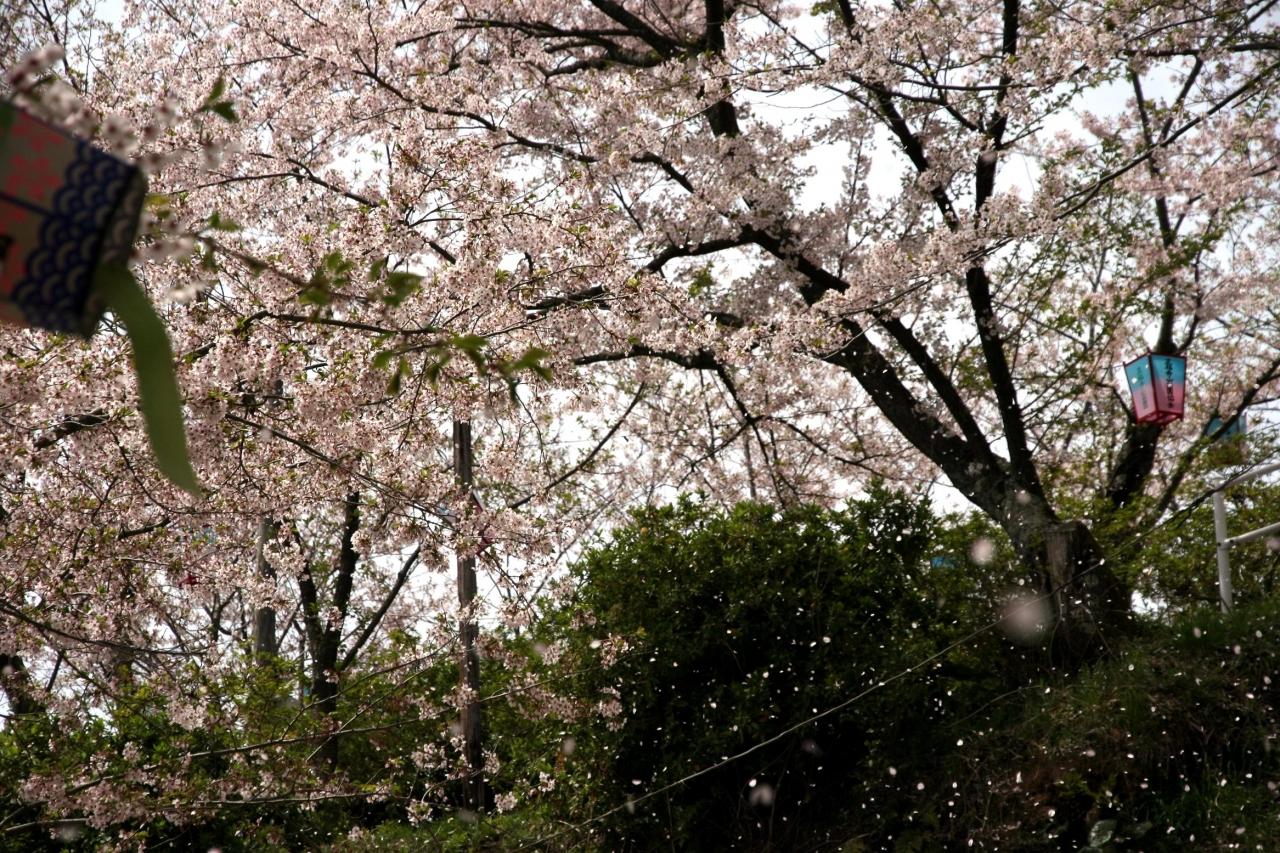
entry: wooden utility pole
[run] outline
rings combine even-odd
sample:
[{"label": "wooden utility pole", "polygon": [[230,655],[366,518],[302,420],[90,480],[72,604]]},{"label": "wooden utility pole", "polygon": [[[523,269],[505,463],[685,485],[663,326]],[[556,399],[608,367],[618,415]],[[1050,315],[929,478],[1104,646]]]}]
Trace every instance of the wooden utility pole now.
[{"label": "wooden utility pole", "polygon": [[[264,606],[257,609],[253,636],[255,659],[261,664],[274,657],[278,651],[276,635],[276,610],[270,606]],[[275,580],[275,571],[266,557],[266,547],[269,540],[276,536],[276,527],[268,516],[263,516],[260,520],[257,534],[256,551],[256,569],[259,577]]]},{"label": "wooden utility pole", "polygon": [[[461,723],[467,769],[464,797],[465,806],[475,812],[482,811],[485,801],[485,787],[483,775],[483,758],[480,735],[481,713],[479,701],[480,678],[479,661],[476,645],[478,634],[474,611],[477,586],[474,554],[463,555],[460,551],[456,557],[458,594],[461,607],[460,634],[462,645],[460,663],[460,681],[467,694],[461,713]],[[459,522],[467,515],[472,505],[473,463],[470,422],[454,420],[453,425],[453,458],[455,475],[463,494],[463,505],[458,514]]]}]

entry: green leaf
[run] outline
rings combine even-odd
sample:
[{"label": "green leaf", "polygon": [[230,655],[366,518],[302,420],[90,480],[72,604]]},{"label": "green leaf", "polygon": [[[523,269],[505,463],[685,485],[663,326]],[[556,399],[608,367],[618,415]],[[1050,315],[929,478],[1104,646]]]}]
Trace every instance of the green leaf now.
[{"label": "green leaf", "polygon": [[393,373],[388,383],[387,392],[392,395],[396,395],[400,393],[403,378],[409,375],[410,371],[408,360],[402,356],[399,360],[396,370]]},{"label": "green leaf", "polygon": [[484,352],[487,342],[483,336],[470,335],[455,335],[450,341],[451,345],[465,354],[477,368],[483,369],[486,361]]},{"label": "green leaf", "polygon": [[437,386],[443,370],[452,358],[446,353],[437,360],[428,362],[424,369],[424,375],[427,381],[433,388]]},{"label": "green leaf", "polygon": [[150,302],[128,269],[118,265],[103,265],[95,273],[95,287],[111,311],[125,327],[131,343],[140,396],[139,406],[158,468],[171,482],[198,498],[201,490],[189,460],[181,406],[182,402],[173,367],[174,357],[164,326]]},{"label": "green leaf", "polygon": [[528,370],[543,379],[552,379],[552,370],[541,363],[552,354],[548,351],[535,346],[529,348],[517,359],[505,365],[502,371],[508,378],[513,378],[518,374]]},{"label": "green leaf", "polygon": [[215,230],[227,232],[233,232],[241,230],[240,226],[232,220],[222,218],[216,210],[209,216],[209,226]]},{"label": "green leaf", "polygon": [[393,349],[380,350],[375,354],[372,363],[373,369],[382,370],[389,366],[398,353]]},{"label": "green leaf", "polygon": [[1115,819],[1100,820],[1091,827],[1089,834],[1089,845],[1093,847],[1103,847],[1111,841],[1116,831],[1117,823]]},{"label": "green leaf", "polygon": [[340,251],[334,250],[324,256],[321,263],[324,269],[330,272],[336,277],[344,277],[352,270],[353,266],[352,262],[346,260]]},{"label": "green leaf", "polygon": [[688,294],[691,296],[697,296],[707,292],[713,288],[715,283],[711,273],[711,265],[707,264],[696,271],[688,288]]},{"label": "green leaf", "polygon": [[320,284],[313,284],[299,294],[299,300],[303,305],[324,306],[330,304],[332,300],[332,296],[327,287]]},{"label": "green leaf", "polygon": [[234,123],[239,121],[232,100],[222,99],[227,89],[225,78],[219,77],[197,112],[213,112],[225,120]]},{"label": "green leaf", "polygon": [[469,335],[455,335],[451,340],[452,346],[469,353],[481,353],[486,345],[486,339],[482,336],[467,334]]},{"label": "green leaf", "polygon": [[171,198],[169,194],[147,193],[144,199],[144,206],[149,211],[158,219],[163,219],[169,217],[172,213],[170,208]]},{"label": "green leaf", "polygon": [[419,290],[422,277],[415,274],[404,272],[392,272],[387,275],[386,281],[388,293],[382,297],[385,304],[394,307],[398,307],[410,296]]},{"label": "green leaf", "polygon": [[199,264],[202,270],[216,273],[220,270],[214,251],[207,248],[199,254]]}]

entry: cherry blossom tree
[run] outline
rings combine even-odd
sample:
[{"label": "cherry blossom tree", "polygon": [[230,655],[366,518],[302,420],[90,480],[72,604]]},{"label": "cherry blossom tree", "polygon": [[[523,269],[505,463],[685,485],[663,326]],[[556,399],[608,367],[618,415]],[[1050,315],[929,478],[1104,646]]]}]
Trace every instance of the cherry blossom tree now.
[{"label": "cherry blossom tree", "polygon": [[[496,347],[534,344],[553,353],[559,382],[590,399],[568,405],[603,424],[629,410],[616,436],[643,440],[643,485],[698,486],[727,497],[762,491],[777,500],[831,499],[867,469],[899,478],[941,476],[1007,531],[1027,562],[1047,566],[1047,537],[1065,536],[1070,563],[1089,572],[1102,611],[1127,609],[1123,585],[1111,576],[1088,529],[1092,516],[1151,499],[1135,530],[1173,507],[1211,413],[1236,413],[1267,392],[1276,377],[1270,251],[1274,22],[1266,4],[1225,4],[1205,14],[1189,7],[967,5],[890,8],[838,5],[807,14],[780,4],[628,5],[594,2],[422,8],[313,6],[295,14],[244,5],[182,14],[140,6],[128,25],[149,35],[128,48],[150,58],[113,68],[113,90],[203,93],[226,78],[241,110],[240,123],[164,141],[168,151],[213,142],[210,162],[170,165],[161,172],[172,216],[190,230],[221,217],[247,226],[233,245],[207,240],[215,258],[270,251],[278,271],[256,277],[260,301],[320,298],[326,309],[302,322],[281,304],[225,297],[240,325],[327,327],[362,367],[390,354],[396,375],[417,386],[439,363],[415,350],[442,325],[461,326]],[[1134,423],[1117,382],[1116,364],[1148,348],[1191,356],[1197,391],[1187,423],[1168,429]],[[423,276],[421,291],[395,300],[395,325],[374,320],[353,293],[308,290],[303,273],[335,255]],[[1059,507],[1093,493],[1101,502],[1081,524],[1065,523]],[[525,492],[531,485],[493,457],[491,480]],[[271,369],[296,376],[302,357]],[[203,347],[212,329],[189,338]]]},{"label": "cherry blossom tree", "polygon": [[[450,585],[409,576],[447,567],[446,551],[485,551],[496,616],[518,626],[561,555],[621,508],[697,488],[722,501],[837,502],[871,475],[920,484],[943,480],[999,524],[1053,599],[1067,645],[1079,651],[1128,611],[1127,585],[1105,558],[1197,494],[1205,424],[1270,398],[1280,378],[1276,267],[1277,27],[1272,3],[836,3],[488,0],[449,4],[143,1],[86,47],[66,43],[68,72],[44,67],[9,86],[150,171],[153,196],[137,269],[166,313],[186,397],[192,455],[208,495],[198,501],[168,487],[150,468],[119,336],[109,327],[91,344],[6,328],[2,340],[4,619],[10,708],[51,695],[87,711],[134,676],[163,684],[175,713],[194,726],[201,718],[170,662],[194,655],[212,666],[250,666],[225,650],[251,638],[256,614],[277,613],[283,624],[266,648],[307,661],[317,712],[389,631],[453,609]],[[1146,350],[1188,356],[1192,378],[1186,420],[1165,427],[1135,423],[1117,366]],[[458,492],[448,463],[451,420],[475,423],[479,509]],[[15,53],[62,34],[36,17],[1,43]]]}]

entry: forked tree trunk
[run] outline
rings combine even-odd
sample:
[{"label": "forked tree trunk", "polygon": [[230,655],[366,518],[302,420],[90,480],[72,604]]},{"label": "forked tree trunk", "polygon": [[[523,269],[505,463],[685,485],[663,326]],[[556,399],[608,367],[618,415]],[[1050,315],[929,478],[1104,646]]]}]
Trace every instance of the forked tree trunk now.
[{"label": "forked tree trunk", "polygon": [[351,492],[344,501],[344,523],[339,553],[334,569],[331,601],[328,608],[321,608],[316,582],[308,569],[298,581],[308,644],[311,651],[311,698],[313,710],[332,731],[313,752],[313,761],[330,772],[337,770],[339,759],[340,720],[336,716],[339,691],[339,657],[343,623],[347,615],[359,555],[354,548],[353,539],[360,526],[359,493]]}]

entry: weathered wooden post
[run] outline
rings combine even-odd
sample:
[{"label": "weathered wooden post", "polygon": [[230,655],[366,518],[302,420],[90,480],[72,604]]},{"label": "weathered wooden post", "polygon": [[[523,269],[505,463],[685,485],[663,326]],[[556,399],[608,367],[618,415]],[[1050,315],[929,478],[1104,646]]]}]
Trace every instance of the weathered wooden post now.
[{"label": "weathered wooden post", "polygon": [[[474,553],[464,554],[460,551],[457,555],[457,588],[462,613],[459,626],[462,646],[460,662],[460,683],[467,693],[460,715],[467,774],[463,800],[467,808],[478,813],[484,808],[485,788],[483,774],[483,756],[480,737],[481,710],[479,702],[480,674],[477,648],[478,628],[475,621],[474,606],[477,593],[476,562]],[[471,427],[469,421],[455,421],[453,425],[453,456],[455,476],[463,492],[465,506],[472,504],[473,466]],[[465,510],[459,513],[459,521],[465,516]]]}]

